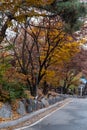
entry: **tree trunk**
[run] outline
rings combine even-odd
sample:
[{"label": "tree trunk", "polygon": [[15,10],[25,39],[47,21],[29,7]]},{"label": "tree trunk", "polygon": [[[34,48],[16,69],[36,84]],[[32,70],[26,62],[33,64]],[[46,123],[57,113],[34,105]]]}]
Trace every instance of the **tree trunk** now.
[{"label": "tree trunk", "polygon": [[48,86],[47,82],[45,81],[44,80],[43,87],[43,94],[46,95],[47,94],[49,89]]},{"label": "tree trunk", "polygon": [[63,90],[63,94],[67,93],[66,92],[66,81],[64,80]]},{"label": "tree trunk", "polygon": [[32,90],[33,90],[31,94],[32,94],[32,96],[36,97],[37,95],[37,85],[36,84],[32,86]]},{"label": "tree trunk", "polygon": [[27,80],[27,84],[29,89],[32,96],[36,97],[37,95],[37,86],[35,85],[30,85],[30,83],[28,79]]}]

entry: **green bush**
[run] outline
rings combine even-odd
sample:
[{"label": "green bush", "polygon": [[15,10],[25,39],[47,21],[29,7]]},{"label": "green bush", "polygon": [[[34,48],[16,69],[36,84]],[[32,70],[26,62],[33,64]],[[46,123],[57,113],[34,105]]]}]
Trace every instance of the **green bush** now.
[{"label": "green bush", "polygon": [[21,98],[26,97],[25,91],[26,89],[26,84],[23,80],[23,75],[19,73],[14,69],[16,68],[8,67],[7,69],[5,65],[1,65],[3,66],[0,66],[0,101],[4,102],[8,101],[10,102],[16,99],[17,99]]},{"label": "green bush", "polygon": [[2,89],[0,89],[0,101],[6,102],[7,101],[11,102],[12,101],[16,99],[17,99],[21,98],[26,97],[25,90],[26,88],[23,84],[16,82],[17,83],[13,82],[8,82],[4,81],[2,84]]}]

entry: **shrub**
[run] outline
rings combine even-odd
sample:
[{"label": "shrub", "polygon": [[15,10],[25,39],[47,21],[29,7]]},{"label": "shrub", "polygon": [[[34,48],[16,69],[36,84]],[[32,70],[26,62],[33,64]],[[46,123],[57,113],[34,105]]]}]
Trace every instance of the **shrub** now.
[{"label": "shrub", "polygon": [[26,80],[25,75],[22,74],[17,72],[15,68],[12,67],[8,68],[8,69],[4,71],[2,69],[2,72],[0,74],[0,101],[6,102],[7,101],[11,102],[12,101],[16,99],[17,99],[21,98],[26,97],[25,91],[26,89]]}]

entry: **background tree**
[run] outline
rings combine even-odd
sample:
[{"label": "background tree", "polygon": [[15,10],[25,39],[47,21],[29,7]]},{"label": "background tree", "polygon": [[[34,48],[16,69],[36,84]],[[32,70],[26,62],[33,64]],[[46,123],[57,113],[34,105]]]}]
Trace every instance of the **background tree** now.
[{"label": "background tree", "polygon": [[65,30],[71,33],[74,31],[78,30],[81,26],[82,24],[81,18],[84,17],[87,12],[86,9],[86,2],[84,3],[85,2],[81,2],[77,0],[54,0],[52,4],[47,6],[47,9],[53,12],[55,16],[56,15],[59,15],[65,23]]},{"label": "background tree", "polygon": [[81,48],[81,50],[74,58],[73,56],[72,63],[72,64],[76,72],[82,72],[83,76],[85,76],[86,78],[87,72],[86,68],[87,70],[87,63],[86,56],[87,58],[87,53],[86,46],[85,48]]},{"label": "background tree", "polygon": [[[66,93],[71,85],[75,85],[77,82],[78,79],[78,84],[79,82],[79,78],[77,79],[77,78],[75,79],[79,73],[79,71],[77,74],[77,71],[75,71],[73,66],[72,63],[71,59],[80,51],[79,47],[79,43],[75,41],[73,41],[69,43],[69,38],[71,37],[68,37],[68,41],[67,44],[62,44],[61,48],[60,49],[58,48],[59,49],[56,48],[55,52],[52,58],[51,63],[53,62],[53,64],[49,67],[46,75],[45,76],[45,81],[46,79],[45,85],[47,81],[47,84],[50,84],[51,87],[52,85],[52,88],[55,88],[61,85],[60,82],[61,81],[63,81],[62,86],[63,90],[61,90],[65,93]],[[44,93],[46,89],[46,84],[44,87]],[[48,85],[47,86],[47,91],[48,89]],[[56,78],[53,78],[54,77]]]},{"label": "background tree", "polygon": [[12,25],[14,28],[14,22],[12,21],[15,21],[19,23],[24,23],[25,19],[26,21],[26,16],[27,18],[38,17],[42,16],[45,17],[49,17],[60,16],[66,24],[66,30],[69,30],[70,33],[70,30],[74,30],[78,29],[78,24],[79,26],[81,24],[81,20],[78,19],[85,15],[86,13],[86,8],[84,4],[80,2],[67,0],[67,1],[48,0],[48,1],[41,0],[37,1],[38,0],[29,1],[31,0],[26,1],[18,0],[13,1],[9,0],[4,0],[0,2],[0,43],[1,43],[3,39],[6,35],[6,31],[8,27]]},{"label": "background tree", "polygon": [[3,40],[3,39],[6,35],[6,31],[10,26],[14,26],[14,23],[15,21],[19,23],[24,23],[24,22],[26,19],[26,17],[30,17],[37,16],[37,17],[45,15],[45,13],[41,11],[41,8],[39,11],[39,7],[43,5],[44,6],[52,3],[53,0],[46,1],[38,0],[40,1],[35,0],[31,1],[31,0],[26,1],[26,0],[25,1],[19,0],[20,1],[16,0],[2,0],[0,3],[0,44]]}]

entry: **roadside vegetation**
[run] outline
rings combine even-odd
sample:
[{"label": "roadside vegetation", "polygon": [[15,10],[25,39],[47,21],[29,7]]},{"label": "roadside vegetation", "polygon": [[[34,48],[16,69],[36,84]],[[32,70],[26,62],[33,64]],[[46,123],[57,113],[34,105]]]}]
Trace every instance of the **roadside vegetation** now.
[{"label": "roadside vegetation", "polygon": [[[0,102],[8,102],[12,103],[17,99],[36,97],[38,94],[38,89],[40,89],[43,95],[47,95],[50,90],[57,90],[60,86],[62,89],[62,93],[77,94],[77,88],[80,83],[80,79],[83,75],[86,76],[86,67],[85,68],[82,66],[86,66],[86,62],[87,62],[84,54],[85,50],[81,46],[86,43],[85,37],[77,39],[74,32],[75,32],[82,27],[84,23],[81,19],[85,18],[86,12],[86,7],[84,3],[81,3],[75,0],[63,0],[59,2],[56,0],[47,0],[49,1],[41,0],[23,0],[25,1],[17,0],[1,0],[0,5]],[[81,64],[83,59],[86,61]],[[79,56],[83,58],[78,58]]]}]

